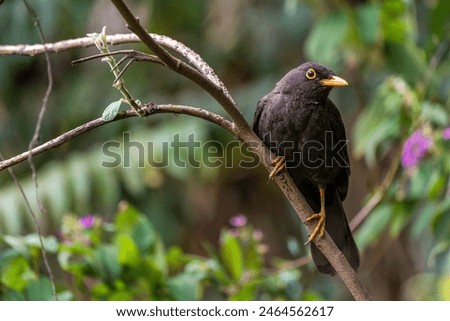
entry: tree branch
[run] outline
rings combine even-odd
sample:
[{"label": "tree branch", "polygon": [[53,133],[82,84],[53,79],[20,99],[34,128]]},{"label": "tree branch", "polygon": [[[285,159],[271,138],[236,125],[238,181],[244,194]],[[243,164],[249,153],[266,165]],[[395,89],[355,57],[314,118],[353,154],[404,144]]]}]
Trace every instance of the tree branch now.
[{"label": "tree branch", "polygon": [[[93,39],[89,36],[80,38],[65,40],[53,43],[39,44],[0,45],[0,55],[15,55],[32,56],[45,53],[58,53],[70,50],[90,47],[95,45]],[[218,86],[223,86],[223,89],[226,89],[211,67],[203,61],[199,55],[180,42],[169,37],[162,35],[152,33],[151,36],[157,43],[166,48],[171,49],[184,57],[198,70]],[[132,33],[126,34],[107,35],[107,43],[110,45],[115,45],[129,43],[137,43],[141,42],[141,39]]]},{"label": "tree branch", "polygon": [[158,57],[137,51],[133,50],[119,50],[108,53],[102,53],[83,58],[77,59],[71,62],[72,65],[74,65],[96,59],[103,58],[108,56],[119,55],[124,54],[122,55],[126,55],[117,62],[117,66],[121,65],[125,60],[130,59],[137,61],[141,61],[157,63],[163,65],[164,64]]},{"label": "tree branch", "polygon": [[352,231],[356,229],[366,218],[379,203],[382,200],[391,184],[394,179],[400,164],[400,162],[402,151],[401,145],[396,152],[394,156],[390,167],[383,180],[378,188],[366,204],[359,211],[352,220],[349,225]]},{"label": "tree branch", "polygon": [[[58,297],[56,289],[54,274],[49,263],[39,223],[36,215],[31,209],[29,202],[19,182],[11,167],[9,170],[10,174],[18,187],[27,205],[27,207],[32,218],[36,229],[41,247],[41,251],[44,264],[48,274],[51,285],[53,296],[56,301],[58,301]],[[47,107],[48,101],[53,88],[53,75],[51,61],[48,52],[44,52],[46,63],[47,74],[48,82],[47,89],[43,98],[42,101],[38,118],[36,124],[33,136],[28,145],[28,150],[31,150],[36,144],[40,136],[42,124]],[[29,152],[28,160],[32,174],[32,181],[34,182],[35,190],[35,196],[38,207],[42,215],[45,215],[46,211],[39,196],[39,190],[37,172],[32,158],[32,154]],[[34,23],[42,43],[45,44],[46,40],[38,17],[34,10],[27,0],[22,0],[25,6]]]},{"label": "tree branch", "polygon": [[[131,109],[119,113],[113,120],[108,122],[103,120],[102,118],[98,118],[87,123],[81,125],[65,133],[36,147],[25,152],[0,162],[0,171],[1,171],[24,161],[28,158],[30,154],[33,156],[57,147],[71,140],[76,137],[93,129],[104,125],[108,123],[127,118],[136,117],[137,115],[135,111]],[[235,129],[232,123],[221,116],[203,109],[189,106],[168,104],[162,105],[146,104],[139,110],[142,112],[142,116],[146,117],[155,114],[165,113],[184,114],[200,118],[216,124],[235,135],[236,135]]]}]

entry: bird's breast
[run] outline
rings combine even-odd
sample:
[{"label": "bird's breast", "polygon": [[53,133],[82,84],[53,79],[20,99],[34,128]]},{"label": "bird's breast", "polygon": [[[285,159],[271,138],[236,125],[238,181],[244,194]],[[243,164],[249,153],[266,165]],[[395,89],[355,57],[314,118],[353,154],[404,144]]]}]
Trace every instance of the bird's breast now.
[{"label": "bird's breast", "polygon": [[265,118],[265,134],[264,143],[274,152],[285,157],[287,168],[295,180],[307,180],[317,184],[329,183],[337,176],[340,169],[330,162],[333,155],[334,134],[329,120],[330,116],[325,108],[316,104],[312,104],[307,106],[286,108],[290,106],[285,105],[286,110],[280,109],[275,112],[268,112]]}]

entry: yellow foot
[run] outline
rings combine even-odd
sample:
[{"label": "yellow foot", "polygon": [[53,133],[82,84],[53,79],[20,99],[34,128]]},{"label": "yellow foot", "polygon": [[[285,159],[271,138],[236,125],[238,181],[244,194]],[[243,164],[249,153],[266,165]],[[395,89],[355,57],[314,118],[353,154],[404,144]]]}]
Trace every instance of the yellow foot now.
[{"label": "yellow foot", "polygon": [[281,170],[283,170],[286,166],[285,160],[283,156],[277,156],[273,162],[270,164],[273,166],[275,166],[271,173],[270,173],[268,182],[273,179],[274,176],[278,174]]},{"label": "yellow foot", "polygon": [[312,215],[307,218],[305,222],[310,222],[311,220],[318,219],[318,223],[317,224],[305,245],[309,244],[312,241],[316,238],[317,234],[319,234],[319,239],[322,238],[325,232],[325,220],[326,214],[325,216],[325,211],[320,211],[322,212],[318,213]]}]

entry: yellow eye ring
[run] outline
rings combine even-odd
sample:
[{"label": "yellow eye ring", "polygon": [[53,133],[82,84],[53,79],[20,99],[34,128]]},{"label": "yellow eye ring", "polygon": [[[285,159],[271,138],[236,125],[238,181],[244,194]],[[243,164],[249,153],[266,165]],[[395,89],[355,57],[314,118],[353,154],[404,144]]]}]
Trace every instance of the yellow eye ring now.
[{"label": "yellow eye ring", "polygon": [[315,70],[311,68],[312,69],[308,69],[306,73],[306,77],[311,80],[315,78],[316,78],[316,74]]}]

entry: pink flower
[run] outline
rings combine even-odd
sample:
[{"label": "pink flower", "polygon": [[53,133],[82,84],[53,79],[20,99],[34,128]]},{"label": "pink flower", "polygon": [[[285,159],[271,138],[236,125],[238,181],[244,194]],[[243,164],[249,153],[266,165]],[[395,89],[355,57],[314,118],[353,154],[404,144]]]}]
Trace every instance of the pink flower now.
[{"label": "pink flower", "polygon": [[94,216],[90,215],[85,215],[87,216],[84,216],[79,219],[79,223],[83,228],[88,229],[92,228],[94,224],[95,219]]},{"label": "pink flower", "polygon": [[431,138],[427,137],[422,134],[420,130],[416,130],[405,142],[402,152],[401,162],[403,167],[409,167],[416,166],[420,160],[425,154],[428,149],[430,148],[431,144]]},{"label": "pink flower", "polygon": [[260,229],[255,229],[253,232],[253,239],[255,239],[257,241],[261,241],[264,235],[263,231]]},{"label": "pink flower", "polygon": [[231,218],[230,220],[230,224],[235,227],[241,227],[246,225],[247,223],[247,218],[246,216],[241,214],[242,215],[237,215]]},{"label": "pink flower", "polygon": [[442,133],[443,138],[446,140],[450,140],[450,127],[449,127],[445,129],[444,129]]}]

